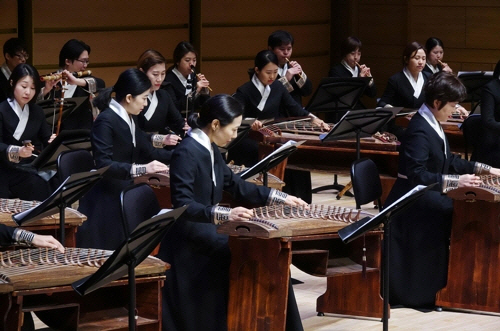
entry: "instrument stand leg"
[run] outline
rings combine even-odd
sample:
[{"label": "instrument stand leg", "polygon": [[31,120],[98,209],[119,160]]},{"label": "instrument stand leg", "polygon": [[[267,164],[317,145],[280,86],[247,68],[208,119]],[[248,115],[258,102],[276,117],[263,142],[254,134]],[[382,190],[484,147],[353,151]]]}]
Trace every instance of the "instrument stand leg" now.
[{"label": "instrument stand leg", "polygon": [[[328,185],[319,187],[316,188],[311,191],[313,193],[318,193],[325,190],[333,189],[337,191],[338,192],[342,192],[342,191],[345,187],[345,186],[338,183],[338,175],[336,174],[334,174],[334,181],[332,185]],[[348,196],[352,197],[353,196],[352,193],[348,192],[345,192],[345,195]],[[337,195],[337,199],[341,199],[338,197]]]}]

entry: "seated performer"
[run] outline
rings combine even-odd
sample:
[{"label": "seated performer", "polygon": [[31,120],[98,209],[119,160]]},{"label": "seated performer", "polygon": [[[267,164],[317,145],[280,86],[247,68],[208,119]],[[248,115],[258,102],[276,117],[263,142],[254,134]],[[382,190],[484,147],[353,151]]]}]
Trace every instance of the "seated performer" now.
[{"label": "seated performer", "polygon": [[480,147],[482,151],[477,151],[480,157],[479,159],[495,167],[500,167],[500,61],[498,61],[494,71],[492,80],[482,88],[481,97],[481,119],[484,129],[484,138]]},{"label": "seated performer", "polygon": [[[263,50],[256,55],[254,71],[251,80],[239,87],[234,96],[244,106],[244,118],[254,118],[255,120],[252,125],[252,130],[258,130],[262,128],[262,119],[280,118],[304,116],[305,117],[311,117],[312,124],[317,126],[326,131],[329,130],[329,126],[320,119],[306,110],[293,99],[281,82],[276,80],[279,62],[277,56],[272,52],[268,50]],[[258,159],[257,143],[249,139],[245,139],[240,144],[238,151],[230,152],[230,159],[235,161],[236,164],[242,164],[250,166],[256,163]]]},{"label": "seated performer", "polygon": [[55,185],[31,171],[25,166],[33,161],[37,154],[56,137],[51,132],[42,109],[34,103],[40,90],[41,84],[37,70],[29,64],[22,63],[15,67],[10,77],[10,89],[8,99],[0,103],[0,178],[0,198],[19,198],[23,200],[45,200],[52,192]]},{"label": "seated performer", "polygon": [[[332,67],[327,76],[332,77],[347,78],[354,77],[372,77],[371,69],[364,64],[360,64],[362,43],[358,38],[351,36],[343,40],[340,47],[341,53],[341,62]],[[370,81],[368,86],[365,90],[364,94],[371,98],[376,98],[376,88],[373,77]],[[354,109],[361,109],[366,108],[361,104],[357,104]]]},{"label": "seated performer", "polygon": [[294,38],[288,31],[279,30],[272,33],[268,38],[268,49],[272,51],[278,58],[278,74],[275,80],[279,80],[285,87],[295,101],[300,105],[302,105],[302,98],[311,94],[313,89],[312,82],[310,81],[299,63],[295,61],[290,61],[294,43]]},{"label": "seated performer", "polygon": [[186,41],[182,41],[175,47],[173,55],[174,65],[168,69],[162,87],[168,91],[177,109],[183,114],[198,110],[201,106],[209,97],[209,81],[201,74],[195,75],[194,71],[197,63],[197,53],[192,45]]},{"label": "seated performer", "polygon": [[[187,136],[173,152],[170,173],[172,201],[175,208],[188,205],[187,209],[173,225],[162,242],[159,257],[171,264],[172,268],[167,273],[163,298],[163,330],[174,331],[222,331],[227,330],[227,313],[229,282],[230,251],[228,245],[228,236],[216,233],[217,225],[229,221],[243,221],[252,217],[252,210],[241,207],[231,208],[217,206],[222,198],[223,190],[232,194],[234,198],[254,204],[273,204],[306,205],[302,200],[276,190],[246,182],[228,168],[218,151],[218,146],[223,146],[236,137],[238,127],[242,120],[242,107],[236,99],[227,95],[215,95],[204,104],[199,114],[192,114],[188,121],[192,129]],[[292,289],[289,294],[287,330],[303,330]]]},{"label": "seated performer", "polygon": [[175,106],[168,92],[160,88],[165,78],[166,70],[165,66],[166,60],[157,50],[149,49],[142,54],[138,61],[137,68],[147,74],[152,84],[152,88],[148,98],[148,104],[138,116],[138,123],[140,128],[144,131],[151,134],[151,138],[154,146],[160,148],[164,146],[176,146],[188,128],[182,116]]},{"label": "seated performer", "polygon": [[133,116],[138,115],[147,104],[147,98],[151,89],[151,82],[147,75],[137,69],[128,69],[121,74],[113,87],[101,91],[94,101],[95,105],[102,111],[93,124],[91,136],[93,156],[97,168],[110,166],[104,176],[80,201],[79,211],[87,216],[87,220],[79,229],[77,233],[77,246],[115,250],[125,237],[120,216],[120,194],[122,190],[133,183],[132,177],[168,170],[166,163],[170,162],[171,151],[154,148],[146,133],[136,126]]},{"label": "seated performer", "polygon": [[[105,87],[104,80],[92,76],[77,78],[71,73],[85,71],[90,63],[89,58],[91,47],[80,40],[72,39],[64,44],[59,54],[59,71],[65,74],[67,84],[65,84],[64,91],[64,98],[81,97],[86,97],[93,98],[95,92]],[[90,101],[86,103],[84,112],[71,113],[71,117],[64,119],[61,129],[90,129],[93,120],[97,115],[97,110],[93,110]],[[60,81],[46,81],[43,93],[45,99],[49,99],[60,98],[62,86]]]},{"label": "seated performer", "polygon": [[452,199],[446,196],[446,192],[458,187],[476,186],[481,183],[480,175],[487,174],[500,175],[500,169],[476,162],[471,162],[451,153],[447,139],[439,122],[445,120],[455,109],[455,105],[466,97],[466,90],[458,78],[446,71],[432,75],[424,87],[425,102],[411,120],[402,140],[399,156],[399,170],[398,177],[386,201],[386,205],[392,203],[417,185],[427,185],[438,183],[433,189],[428,191],[405,211],[392,218],[390,244],[390,304],[416,307],[434,306],[436,292],[445,286],[447,279],[447,268],[453,204]]},{"label": "seated performer", "polygon": [[21,39],[17,38],[11,38],[5,42],[3,46],[3,53],[5,60],[0,69],[1,70],[0,77],[0,103],[7,99],[9,92],[11,86],[9,81],[10,77],[13,70],[18,64],[25,63],[29,57],[26,45]]},{"label": "seated performer", "polygon": [[62,253],[64,253],[64,248],[61,243],[51,236],[49,235],[39,235],[23,229],[19,228],[10,227],[0,223],[0,246],[5,246],[12,245],[18,243],[26,244],[46,248],[53,248],[58,250]]},{"label": "seated performer", "polygon": [[453,72],[453,70],[449,67],[447,63],[442,62],[444,54],[444,48],[443,43],[440,39],[435,37],[432,37],[427,40],[425,45],[427,58],[426,65],[422,71],[427,72],[430,74],[436,73],[442,71]]}]

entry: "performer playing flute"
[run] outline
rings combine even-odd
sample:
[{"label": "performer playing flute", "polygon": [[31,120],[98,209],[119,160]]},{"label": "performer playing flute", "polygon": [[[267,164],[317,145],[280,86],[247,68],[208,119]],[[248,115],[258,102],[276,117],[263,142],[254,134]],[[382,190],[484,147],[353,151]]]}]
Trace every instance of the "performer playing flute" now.
[{"label": "performer playing flute", "polygon": [[443,62],[444,51],[444,47],[443,43],[440,39],[435,37],[432,37],[427,40],[425,45],[427,57],[426,65],[423,70],[431,74],[441,71],[454,72],[448,65],[448,64]]}]

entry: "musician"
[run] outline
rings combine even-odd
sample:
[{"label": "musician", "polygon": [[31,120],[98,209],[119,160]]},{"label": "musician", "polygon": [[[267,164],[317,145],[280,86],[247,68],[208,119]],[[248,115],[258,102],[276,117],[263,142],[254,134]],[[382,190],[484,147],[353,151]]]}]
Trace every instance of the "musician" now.
[{"label": "musician", "polygon": [[[93,98],[95,93],[106,86],[102,79],[91,76],[79,78],[75,77],[72,73],[86,70],[90,62],[89,58],[91,50],[90,46],[80,40],[75,39],[71,39],[64,44],[59,53],[59,72],[63,73],[67,83],[64,88],[64,98],[81,97],[88,97]],[[86,110],[82,113],[73,113],[71,117],[64,120],[64,129],[90,129],[93,119],[98,113],[98,109],[93,109],[89,101],[86,105]],[[60,81],[46,81],[43,90],[44,99],[52,99],[61,97],[61,90],[62,86]]]},{"label": "musician", "polygon": [[103,180],[99,181],[80,201],[79,211],[86,215],[88,219],[79,229],[77,233],[77,247],[89,247],[114,250],[125,239],[120,214],[120,194],[123,189],[133,183],[132,177],[168,170],[166,163],[170,162],[171,151],[154,148],[147,136],[136,124],[132,115],[138,115],[147,104],[147,98],[151,89],[151,82],[145,73],[137,69],[126,69],[119,77],[115,85],[100,92],[94,100],[95,105],[103,110],[96,119],[92,128],[91,138],[93,155],[97,169],[109,166]]},{"label": "musician", "polygon": [[454,110],[457,103],[466,97],[466,90],[458,78],[446,71],[432,75],[424,87],[425,102],[411,120],[403,138],[399,156],[399,170],[398,177],[386,201],[387,206],[418,185],[438,184],[427,192],[406,210],[391,219],[390,256],[390,303],[395,305],[400,304],[413,307],[433,307],[436,293],[446,284],[449,240],[450,236],[453,204],[451,199],[445,193],[457,187],[478,186],[481,182],[479,175],[485,174],[500,175],[500,170],[478,162],[471,162],[451,153],[448,141],[439,122],[445,120]]},{"label": "musician", "polygon": [[26,45],[25,45],[24,41],[18,38],[11,38],[5,42],[3,46],[3,53],[5,60],[0,69],[0,102],[1,102],[7,99],[9,92],[11,86],[9,81],[11,73],[15,67],[19,64],[24,63],[28,60],[29,56]]},{"label": "musician", "polygon": [[[188,205],[187,209],[173,225],[162,242],[159,255],[162,259],[171,263],[172,267],[167,273],[163,299],[163,330],[199,331],[197,330],[218,331],[227,330],[227,314],[230,255],[228,244],[228,236],[216,233],[217,225],[229,221],[243,221],[252,217],[252,211],[242,207],[230,208],[218,206],[224,189],[236,198],[254,204],[274,204],[305,205],[302,200],[272,189],[246,182],[228,168],[218,151],[218,146],[224,146],[236,137],[238,127],[241,123],[243,112],[241,106],[235,98],[227,95],[215,95],[204,104],[199,114],[192,114],[188,121],[192,129],[187,136],[173,152],[170,173],[172,201],[175,208]],[[292,290],[289,297],[287,330],[303,330]]]},{"label": "musician", "polygon": [[10,88],[7,100],[0,103],[0,175],[2,179],[0,183],[0,198],[19,198],[23,200],[44,200],[53,192],[51,182],[41,177],[28,166],[44,147],[46,147],[56,136],[51,134],[50,128],[45,119],[44,111],[34,103],[35,97],[40,91],[41,83],[37,70],[29,64],[21,63],[15,67],[10,77]]},{"label": "musician", "polygon": [[[343,40],[340,46],[341,54],[341,62],[332,67],[327,76],[332,77],[347,78],[354,77],[372,77],[371,69],[364,64],[360,64],[362,43],[359,39],[353,36],[350,36]],[[373,77],[364,92],[365,95],[371,98],[375,98],[377,92]],[[360,109],[365,108],[362,104],[357,104],[354,109]]]},{"label": "musician", "polygon": [[444,54],[444,46],[442,41],[438,38],[434,37],[430,37],[426,42],[425,46],[426,52],[426,65],[422,71],[427,72],[430,74],[436,73],[442,71],[451,72],[452,74],[453,71],[447,63],[442,62]]},{"label": "musician", "polygon": [[276,30],[268,38],[268,49],[272,51],[278,58],[278,73],[276,80],[281,82],[296,102],[300,105],[302,105],[302,98],[311,94],[313,89],[312,83],[303,70],[300,64],[296,61],[290,61],[292,54],[294,42],[294,38],[289,32],[282,30]]},{"label": "musician", "polygon": [[481,97],[481,118],[484,129],[484,138],[482,144],[482,152],[479,153],[482,161],[486,162],[496,167],[500,167],[500,141],[499,137],[500,129],[500,61],[498,61],[495,67],[492,80],[482,88]]},{"label": "musician", "polygon": [[191,112],[200,108],[203,103],[210,97],[209,92],[209,81],[201,74],[196,75],[194,71],[197,63],[197,53],[192,45],[186,41],[181,41],[176,47],[173,53],[174,65],[168,69],[162,88],[168,91],[176,107],[180,113]]},{"label": "musician", "polygon": [[165,78],[166,72],[165,64],[166,60],[158,51],[151,49],[147,49],[140,57],[138,61],[137,68],[146,74],[151,82],[152,88],[148,97],[148,104],[138,116],[138,122],[139,126],[142,130],[151,134],[151,139],[154,146],[161,148],[164,146],[175,146],[182,140],[181,136],[184,136],[184,130],[188,128],[185,123],[184,119],[173,103],[172,99],[166,90],[160,89],[161,85]]},{"label": "musician", "polygon": [[[284,118],[292,116],[296,117],[300,116],[311,117],[312,124],[319,127],[325,131],[329,130],[329,126],[313,114],[302,108],[291,96],[281,82],[276,80],[278,72],[279,61],[276,55],[272,52],[268,50],[263,50],[256,54],[254,71],[251,80],[239,87],[234,96],[244,106],[244,118],[256,118],[252,125],[252,130],[258,130],[263,127],[261,120],[275,118]],[[241,142],[238,151],[230,151],[230,159],[235,161],[236,164],[242,164],[250,166],[256,163],[258,159],[258,148],[256,142],[246,139]]]},{"label": "musician", "polygon": [[31,245],[39,247],[48,248],[52,248],[56,249],[62,253],[64,253],[64,249],[63,245],[52,236],[48,235],[39,235],[29,231],[19,228],[10,227],[0,223],[0,246],[6,246],[18,243]]}]

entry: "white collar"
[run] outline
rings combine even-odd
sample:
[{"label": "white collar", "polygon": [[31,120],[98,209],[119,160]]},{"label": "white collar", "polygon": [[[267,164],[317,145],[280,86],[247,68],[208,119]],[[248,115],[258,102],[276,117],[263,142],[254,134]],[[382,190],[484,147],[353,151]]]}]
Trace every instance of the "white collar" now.
[{"label": "white collar", "polygon": [[407,68],[408,67],[403,67],[403,72],[408,80],[412,86],[414,90],[414,92],[413,96],[418,99],[421,93],[424,83],[423,75],[422,72],[419,72],[416,82],[413,76]]},{"label": "white collar", "polygon": [[[193,78],[193,82],[191,84],[191,88],[188,89],[187,87],[188,83],[188,79],[183,76],[177,68],[173,68],[172,71],[177,77],[182,84],[186,89],[186,91],[185,95],[189,94],[192,90],[192,87],[195,83],[196,85],[196,81]],[[189,75],[188,76],[189,78]]]},{"label": "white collar", "polygon": [[19,118],[21,118],[23,112],[26,110],[29,112],[29,106],[27,103],[22,109],[21,107],[15,98],[9,98],[7,99],[9,104],[18,117]]},{"label": "white collar", "polygon": [[3,73],[7,80],[9,80],[9,79],[11,75],[11,71],[8,66],[6,62],[4,63],[3,64],[0,69],[1,69],[2,73]]},{"label": "white collar", "polygon": [[109,106],[117,115],[126,122],[130,129],[131,134],[132,136],[132,140],[134,147],[136,146],[135,131],[135,124],[131,117],[127,112],[124,107],[120,104],[114,99],[111,99]]},{"label": "white collar", "polygon": [[285,63],[283,67],[282,68],[278,66],[278,73],[280,77],[284,77],[286,75],[288,68],[288,63]]},{"label": "white collar", "polygon": [[211,157],[212,173],[212,180],[214,184],[215,185],[216,185],[216,181],[214,169],[214,154],[213,147],[211,143],[209,138],[204,131],[198,128],[194,128],[196,129],[191,129],[188,131],[188,135],[190,136],[202,146],[207,150],[209,151]]},{"label": "white collar", "polygon": [[256,74],[254,74],[252,78],[252,81],[261,94],[262,97],[257,107],[262,112],[264,108],[271,91],[271,89],[270,85],[268,85],[264,86],[260,80],[258,78]]},{"label": "white collar", "polygon": [[434,66],[428,62],[427,61],[426,66],[433,72],[431,73],[436,73],[440,71],[438,67],[439,66]]},{"label": "white collar", "polygon": [[426,104],[424,102],[418,111],[421,116],[425,119],[436,133],[440,136],[444,143],[445,149],[445,156],[446,154],[446,138],[443,130],[442,127]]},{"label": "white collar", "polygon": [[345,60],[342,60],[341,63],[352,75],[352,77],[358,77],[359,70],[357,66],[356,65],[354,69],[349,66]]},{"label": "white collar", "polygon": [[[254,74],[251,80],[254,85],[258,90],[260,92],[261,96],[265,94],[264,93],[266,87],[258,78],[256,74]],[[268,84],[267,86],[269,86]]]},{"label": "white collar", "polygon": [[10,106],[18,117],[19,121],[16,127],[16,129],[13,135],[13,137],[17,140],[19,140],[24,132],[29,118],[29,105],[25,104],[22,110],[16,99],[7,98],[8,102]]},{"label": "white collar", "polygon": [[144,117],[149,121],[154,114],[158,104],[158,100],[157,96],[156,91],[151,92],[153,93],[148,94],[149,105],[148,105],[147,109],[144,114]]}]

